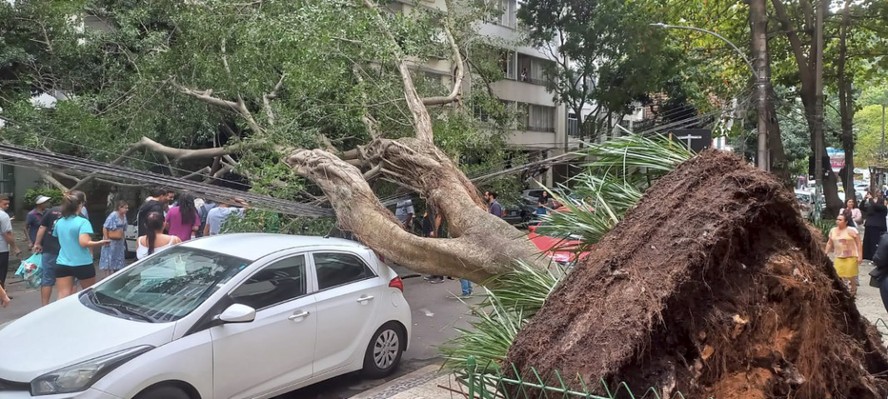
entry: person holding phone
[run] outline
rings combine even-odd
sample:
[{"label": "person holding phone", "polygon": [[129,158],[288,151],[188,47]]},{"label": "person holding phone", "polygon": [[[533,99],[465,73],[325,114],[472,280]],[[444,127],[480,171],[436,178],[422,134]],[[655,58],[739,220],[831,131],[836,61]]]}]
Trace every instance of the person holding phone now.
[{"label": "person holding phone", "polygon": [[56,263],[55,274],[59,300],[72,294],[74,290],[74,279],[79,280],[81,289],[86,289],[95,283],[96,275],[91,248],[99,248],[110,244],[110,240],[106,239],[94,241],[90,238],[94,232],[89,221],[80,215],[85,201],[85,194],[78,191],[72,191],[64,194],[61,209],[61,218],[57,220],[52,234],[59,239],[60,249]]}]

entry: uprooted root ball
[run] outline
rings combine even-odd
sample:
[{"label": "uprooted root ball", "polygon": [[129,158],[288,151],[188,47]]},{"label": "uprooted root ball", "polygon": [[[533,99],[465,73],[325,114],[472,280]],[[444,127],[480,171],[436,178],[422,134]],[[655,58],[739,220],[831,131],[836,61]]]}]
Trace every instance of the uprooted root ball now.
[{"label": "uprooted root ball", "polygon": [[[613,387],[625,381],[638,394],[652,387],[665,398],[679,392],[691,398],[885,398],[888,393],[888,358],[874,327],[860,315],[850,295],[838,278],[816,232],[800,217],[795,197],[774,178],[745,164],[738,156],[710,150],[682,164],[648,190],[641,201],[601,243],[585,263],[570,274],[514,342],[507,357],[527,377],[532,366],[545,374],[557,370],[564,376],[579,376],[590,386],[602,391],[600,380]],[[576,388],[583,386],[576,377],[569,382]]]}]

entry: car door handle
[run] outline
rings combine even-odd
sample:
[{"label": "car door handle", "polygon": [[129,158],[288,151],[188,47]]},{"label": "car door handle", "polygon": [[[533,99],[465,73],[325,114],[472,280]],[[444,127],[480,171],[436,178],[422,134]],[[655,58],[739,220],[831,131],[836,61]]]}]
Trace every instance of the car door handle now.
[{"label": "car door handle", "polygon": [[366,295],[365,296],[361,296],[361,297],[357,299],[357,302],[361,303],[369,301],[374,299],[374,296]]},{"label": "car door handle", "polygon": [[307,311],[300,311],[302,312],[295,313],[287,318],[289,319],[287,320],[291,320],[291,321],[306,317],[311,313]]}]

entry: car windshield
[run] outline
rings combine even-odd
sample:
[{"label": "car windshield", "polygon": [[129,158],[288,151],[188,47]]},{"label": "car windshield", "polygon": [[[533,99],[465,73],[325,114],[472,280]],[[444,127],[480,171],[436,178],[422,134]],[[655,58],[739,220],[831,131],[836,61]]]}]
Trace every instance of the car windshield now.
[{"label": "car windshield", "polygon": [[104,312],[124,318],[152,322],[168,322],[175,321],[187,315],[200,305],[221,286],[246,267],[250,262],[244,259],[208,251],[179,246],[166,250],[148,258],[136,265],[114,275],[107,281],[93,289],[85,292],[80,301]]}]

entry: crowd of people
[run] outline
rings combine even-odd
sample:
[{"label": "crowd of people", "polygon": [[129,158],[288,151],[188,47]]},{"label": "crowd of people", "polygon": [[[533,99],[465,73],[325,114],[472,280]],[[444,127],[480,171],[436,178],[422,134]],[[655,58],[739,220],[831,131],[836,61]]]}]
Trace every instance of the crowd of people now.
[{"label": "crowd of people", "polygon": [[[82,290],[96,283],[95,253],[98,253],[98,268],[105,278],[127,266],[126,232],[130,205],[127,201],[116,201],[104,220],[100,233],[95,233],[86,211],[87,195],[78,189],[63,193],[59,206],[51,207],[51,198],[41,195],[35,199],[33,208],[26,216],[24,232],[32,252],[40,255],[39,280],[42,306],[51,302],[53,287],[59,300],[75,292],[77,284]],[[155,189],[139,206],[136,216],[137,233],[135,254],[138,259],[200,236],[219,234],[229,216],[243,216],[249,205],[238,199],[219,203],[197,199],[189,193],[178,193],[169,189]],[[18,256],[21,252],[16,243],[10,218],[6,211],[9,205],[9,197],[0,195],[0,230],[4,239],[0,241],[0,306],[5,307],[11,299],[5,289],[10,252]]]}]

